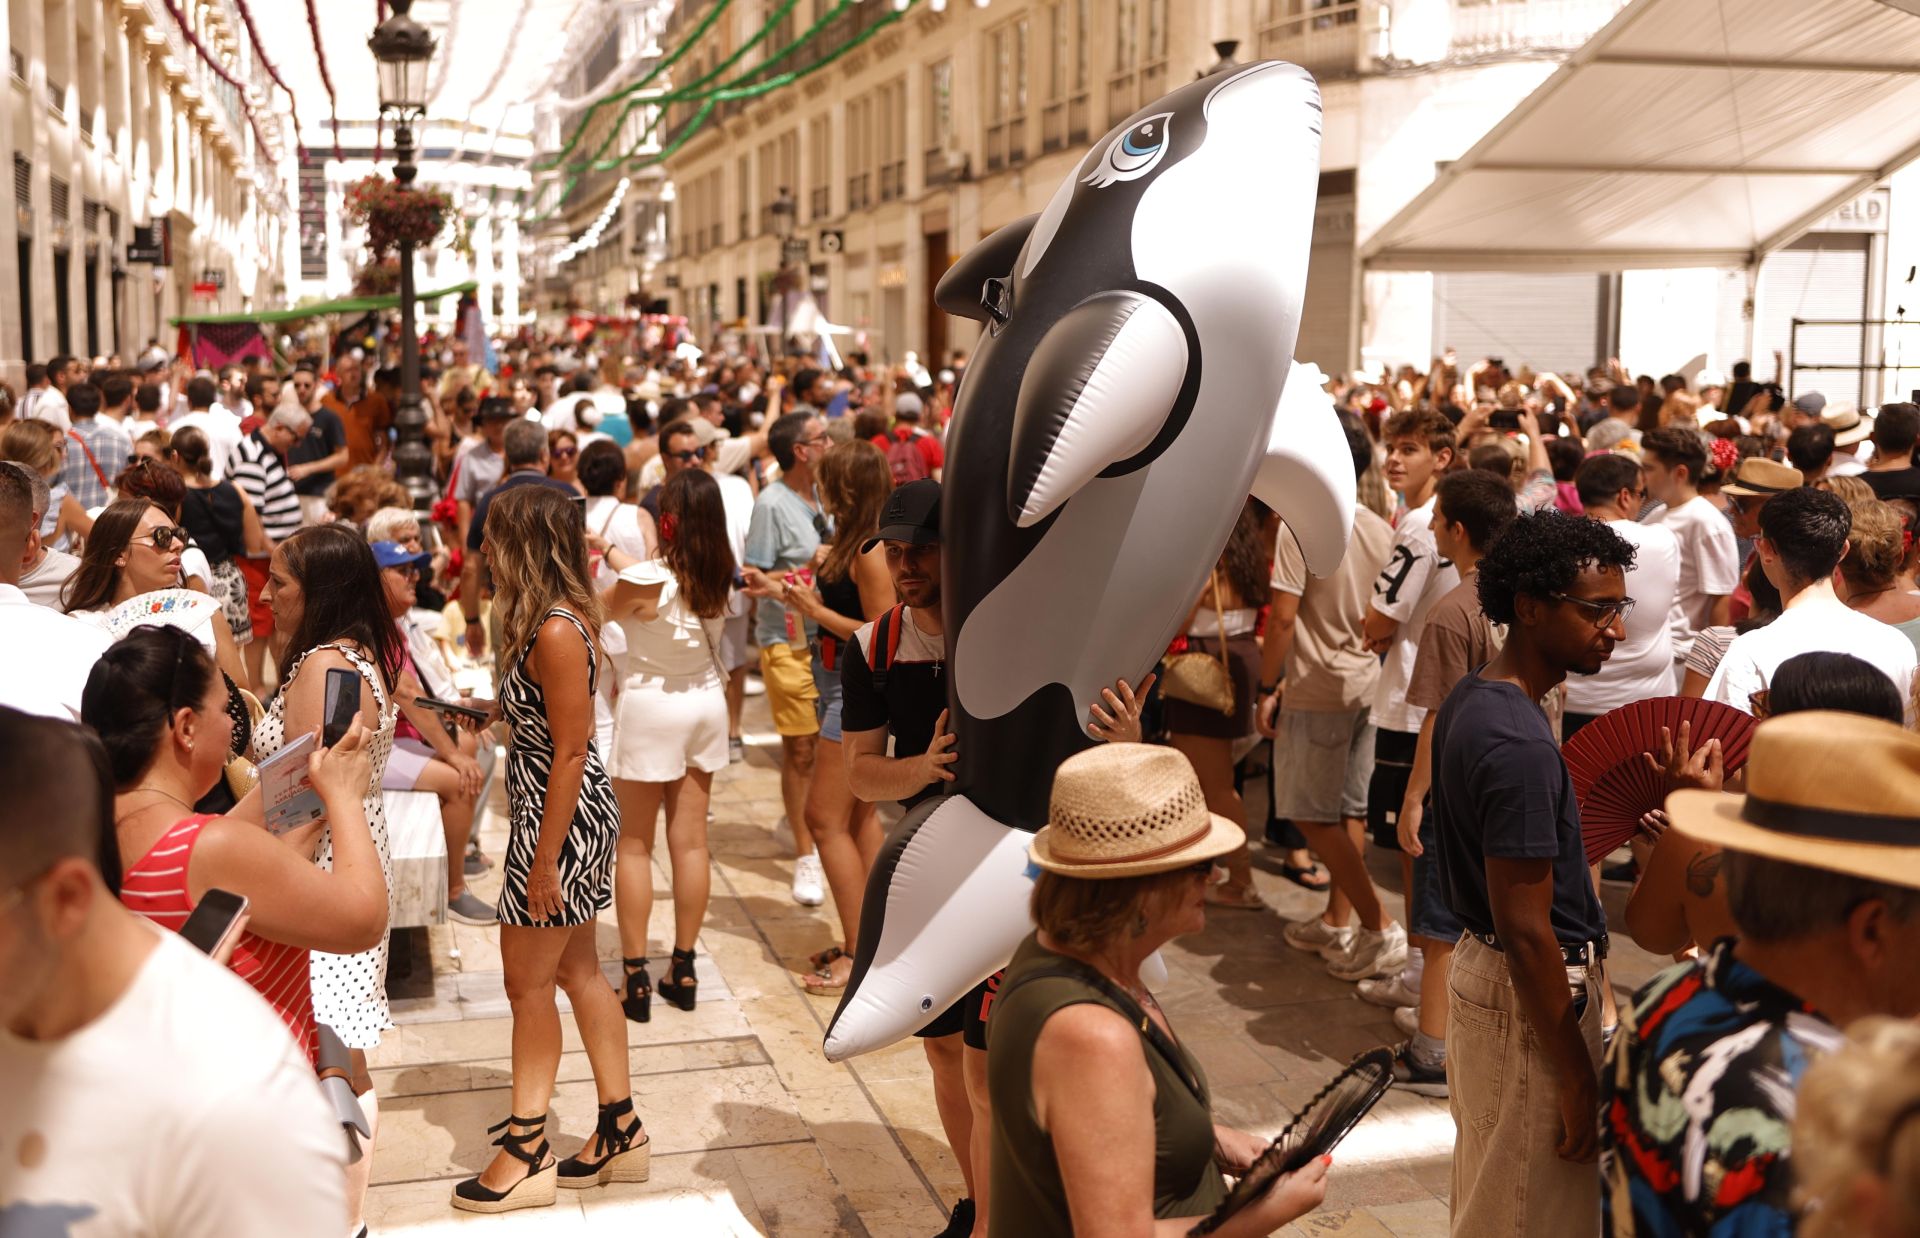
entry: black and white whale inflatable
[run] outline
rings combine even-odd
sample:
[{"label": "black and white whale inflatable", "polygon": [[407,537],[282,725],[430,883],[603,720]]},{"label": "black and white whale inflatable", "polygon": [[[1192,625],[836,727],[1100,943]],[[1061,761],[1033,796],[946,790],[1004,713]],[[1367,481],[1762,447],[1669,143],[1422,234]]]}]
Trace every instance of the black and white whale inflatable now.
[{"label": "black and white whale inflatable", "polygon": [[1315,573],[1331,572],[1345,551],[1356,493],[1350,453],[1317,369],[1293,364],[1318,179],[1321,106],[1315,81],[1297,65],[1264,62],[1221,70],[1144,107],[1099,141],[1067,176],[1043,212],[990,234],[953,266],[935,291],[941,309],[987,324],[959,392],[948,441],[942,514],[943,602],[957,777],[948,796],[919,805],[892,831],[869,879],[852,977],[826,1035],[825,1055],[835,1061],[885,1046],[918,1029],[1005,962],[1030,928],[1028,839],[1045,822],[1052,777],[1061,760],[1095,742],[1084,732],[1088,706],[1119,677],[1138,685],[1179,631],[1250,492],[1280,512]]}]

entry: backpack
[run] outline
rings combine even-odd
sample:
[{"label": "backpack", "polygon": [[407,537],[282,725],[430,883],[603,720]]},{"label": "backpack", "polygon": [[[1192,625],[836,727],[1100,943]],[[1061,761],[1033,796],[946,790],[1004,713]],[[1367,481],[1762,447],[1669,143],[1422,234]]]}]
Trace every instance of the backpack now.
[{"label": "backpack", "polygon": [[876,623],[873,634],[874,648],[867,652],[872,686],[877,694],[885,695],[889,672],[900,645],[906,607],[904,602],[891,607]]},{"label": "backpack", "polygon": [[918,446],[918,441],[922,436],[922,432],[916,431],[903,438],[897,438],[888,446],[887,459],[896,486],[928,478],[931,474],[925,458]]}]

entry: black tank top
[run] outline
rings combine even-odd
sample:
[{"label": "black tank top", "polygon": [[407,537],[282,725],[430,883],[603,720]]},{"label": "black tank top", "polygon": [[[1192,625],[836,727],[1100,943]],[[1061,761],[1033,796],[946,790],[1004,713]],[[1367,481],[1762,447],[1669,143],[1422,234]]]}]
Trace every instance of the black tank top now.
[{"label": "black tank top", "polygon": [[196,544],[207,556],[210,563],[219,564],[228,561],[245,550],[243,505],[241,499],[230,482],[223,481],[207,489],[187,488],[180,518]]},{"label": "black tank top", "polygon": [[850,573],[844,580],[832,581],[817,576],[816,581],[822,600],[831,610],[848,618],[864,622],[865,616],[857,584]]}]

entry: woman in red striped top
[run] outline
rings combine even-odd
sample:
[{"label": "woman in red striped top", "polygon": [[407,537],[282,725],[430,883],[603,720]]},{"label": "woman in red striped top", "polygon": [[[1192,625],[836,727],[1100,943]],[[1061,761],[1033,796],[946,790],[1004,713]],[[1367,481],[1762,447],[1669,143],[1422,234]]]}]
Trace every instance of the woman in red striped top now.
[{"label": "woman in red striped top", "polygon": [[371,775],[364,730],[358,720],[338,746],[312,756],[309,770],[333,831],[336,863],[329,872],[311,862],[319,823],[276,838],[265,830],[257,789],[228,816],[196,815],[191,808],[222,775],[230,740],[226,689],[213,661],[194,638],[172,627],[140,627],[106,651],[93,669],[82,699],[83,720],[100,734],[110,756],[116,787],[116,831],[124,871],[120,897],[132,909],[177,932],[207,889],[222,888],[249,899],[250,920],[228,964],[276,1008],[312,1059],[316,1050],[309,963],[310,950],[348,953],[368,949],[386,932],[387,890],[361,804]]}]

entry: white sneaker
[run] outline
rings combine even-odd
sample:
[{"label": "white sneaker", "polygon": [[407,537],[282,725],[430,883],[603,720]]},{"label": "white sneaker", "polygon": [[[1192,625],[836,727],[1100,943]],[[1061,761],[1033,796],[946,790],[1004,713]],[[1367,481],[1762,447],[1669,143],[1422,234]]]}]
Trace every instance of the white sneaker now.
[{"label": "white sneaker", "polygon": [[1407,936],[1403,927],[1391,922],[1379,932],[1358,928],[1347,951],[1328,960],[1328,973],[1341,980],[1356,981],[1373,976],[1394,976],[1406,965],[1408,954]]},{"label": "white sneaker", "polygon": [[1410,1038],[1417,1034],[1419,1029],[1418,1012],[1417,1007],[1403,1007],[1395,1008],[1393,1015],[1393,1022],[1399,1031]]},{"label": "white sneaker", "polygon": [[792,886],[792,895],[796,902],[805,906],[819,906],[824,902],[823,872],[817,853],[798,857],[795,864]]},{"label": "white sneaker", "polygon": [[1309,920],[1288,923],[1283,930],[1283,937],[1287,944],[1297,949],[1317,954],[1324,959],[1330,959],[1345,952],[1353,939],[1356,929],[1351,926],[1336,928],[1329,926],[1319,916]]},{"label": "white sneaker", "polygon": [[763,680],[756,674],[749,673],[743,680],[743,695],[749,697],[757,697],[765,694],[766,690]]},{"label": "white sneaker", "polygon": [[1390,978],[1364,979],[1358,982],[1358,996],[1366,1002],[1388,1008],[1418,1006],[1420,991],[1418,985],[1409,985],[1407,974],[1403,972]]}]

